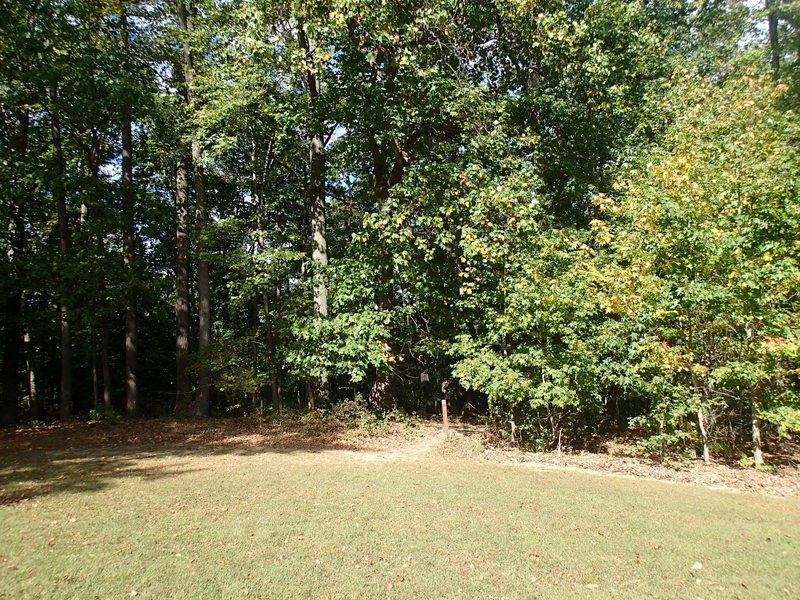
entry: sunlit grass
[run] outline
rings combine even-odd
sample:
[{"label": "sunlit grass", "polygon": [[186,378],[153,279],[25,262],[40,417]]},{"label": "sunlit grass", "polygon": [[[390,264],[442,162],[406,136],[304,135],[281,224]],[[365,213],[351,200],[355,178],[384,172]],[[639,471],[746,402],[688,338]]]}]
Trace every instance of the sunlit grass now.
[{"label": "sunlit grass", "polygon": [[413,460],[365,461],[351,453],[227,448],[209,451],[166,449],[145,453],[117,451],[80,458],[65,456],[34,466],[13,465],[0,469],[0,484],[7,498],[29,497],[0,507],[0,598],[150,598],[154,599],[417,598],[798,598],[800,588],[800,502],[675,485],[566,472],[539,472],[531,468],[428,456]]}]

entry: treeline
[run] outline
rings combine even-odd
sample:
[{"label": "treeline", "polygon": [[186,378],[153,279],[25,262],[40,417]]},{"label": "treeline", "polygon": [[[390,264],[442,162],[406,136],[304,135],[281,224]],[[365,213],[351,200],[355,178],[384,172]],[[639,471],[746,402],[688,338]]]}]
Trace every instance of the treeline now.
[{"label": "treeline", "polygon": [[0,6],[0,244],[2,248],[2,424],[62,420],[86,414],[164,415],[248,414],[300,407],[325,407],[352,398],[378,410],[432,411],[443,393],[456,409],[477,412],[515,439],[545,447],[577,444],[591,434],[634,427],[652,452],[736,453],[749,446],[758,465],[763,442],[800,428],[798,337],[800,333],[800,180],[797,66],[799,3],[771,0],[761,11],[737,1],[398,0],[393,2],[230,0],[9,0]]}]

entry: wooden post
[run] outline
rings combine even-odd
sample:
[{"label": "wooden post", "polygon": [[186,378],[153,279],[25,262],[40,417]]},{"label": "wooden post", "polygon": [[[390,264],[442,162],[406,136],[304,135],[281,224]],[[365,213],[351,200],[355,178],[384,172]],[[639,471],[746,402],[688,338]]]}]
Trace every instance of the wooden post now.
[{"label": "wooden post", "polygon": [[445,440],[447,440],[449,436],[449,426],[447,408],[447,402],[446,398],[442,398],[441,402],[443,422],[443,431]]}]

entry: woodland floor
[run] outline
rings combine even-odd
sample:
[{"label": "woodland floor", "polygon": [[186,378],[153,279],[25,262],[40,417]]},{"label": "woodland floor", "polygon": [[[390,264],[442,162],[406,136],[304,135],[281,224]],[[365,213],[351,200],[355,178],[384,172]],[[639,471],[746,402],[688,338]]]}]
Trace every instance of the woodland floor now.
[{"label": "woodland floor", "polygon": [[162,420],[118,423],[84,423],[0,431],[0,598],[151,599],[304,598],[665,598],[800,598],[800,476],[796,462],[787,461],[775,474],[718,465],[691,464],[679,471],[638,458],[600,454],[534,454],[487,445],[483,428],[456,423],[447,442],[436,425],[352,428],[320,421],[262,424],[228,419],[203,421]]}]

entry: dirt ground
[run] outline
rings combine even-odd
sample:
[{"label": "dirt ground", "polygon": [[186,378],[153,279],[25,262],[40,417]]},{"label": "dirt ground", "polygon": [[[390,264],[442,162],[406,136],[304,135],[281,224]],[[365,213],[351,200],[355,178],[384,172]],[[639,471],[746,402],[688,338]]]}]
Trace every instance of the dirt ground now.
[{"label": "dirt ground", "polygon": [[331,460],[357,460],[380,461],[405,460],[479,460],[530,468],[568,470],[622,477],[667,481],[711,488],[733,490],[775,496],[800,496],[800,456],[771,472],[716,463],[707,466],[698,460],[685,463],[678,469],[640,457],[616,456],[606,453],[527,452],[511,446],[494,443],[483,426],[458,423],[451,425],[449,438],[445,441],[439,424],[431,422],[383,427],[356,427],[324,422],[261,423],[232,419],[193,419],[187,420],[158,419],[113,423],[96,421],[0,430],[0,459],[15,461],[39,460],[83,453],[102,448],[136,448],[145,450],[165,447],[192,448],[256,447],[306,449],[318,455],[323,453]]},{"label": "dirt ground", "polygon": [[633,478],[675,482],[710,488],[742,491],[781,497],[800,496],[800,456],[795,455],[783,465],[770,472],[715,462],[707,466],[700,460],[683,461],[678,468],[642,457],[620,456],[595,452],[529,452],[515,447],[488,442],[485,428],[467,425],[456,425],[454,435],[449,443],[457,453],[464,446],[468,454],[479,455],[482,459],[505,464],[512,464],[543,469],[559,469]]},{"label": "dirt ground", "polygon": [[140,447],[179,446],[226,447],[230,446],[311,449],[331,448],[361,450],[385,447],[387,443],[402,445],[411,434],[396,428],[383,432],[320,422],[303,423],[294,421],[283,423],[276,421],[262,423],[237,419],[198,419],[185,420],[163,419],[124,421],[114,423],[101,421],[76,422],[65,425],[44,425],[0,430],[0,454],[25,452],[56,451],[132,446]]}]

